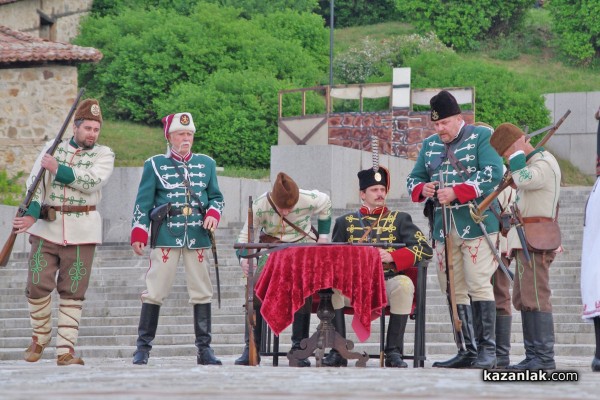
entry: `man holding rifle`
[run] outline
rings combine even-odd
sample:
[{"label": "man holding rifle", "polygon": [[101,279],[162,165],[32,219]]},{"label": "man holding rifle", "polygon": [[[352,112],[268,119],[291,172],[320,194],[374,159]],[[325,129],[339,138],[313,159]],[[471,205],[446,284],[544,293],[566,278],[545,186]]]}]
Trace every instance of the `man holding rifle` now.
[{"label": "man holding rifle", "polygon": [[41,182],[24,216],[14,218],[13,225],[16,233],[29,232],[31,246],[26,291],[29,307],[30,319],[33,330],[32,341],[24,355],[25,361],[38,362],[51,339],[52,321],[51,292],[56,289],[59,296],[58,325],[56,344],[57,366],[84,364],[84,360],[74,355],[85,294],[88,287],[96,245],[102,242],[102,219],[96,208],[101,198],[101,190],[106,184],[113,171],[115,155],[110,148],[97,144],[102,124],[102,115],[97,99],[85,99],[78,107],[74,115],[73,136],[59,143],[53,154],[47,153],[54,141],[48,143],[38,157],[27,181],[28,186],[33,184],[38,170],[45,169]]},{"label": "man holding rifle", "polygon": [[[435,199],[433,238],[438,268],[438,276],[442,290],[449,289],[449,298],[452,314],[455,308],[458,315],[451,315],[459,349],[458,354],[450,360],[434,363],[433,367],[458,368],[493,368],[496,364],[495,323],[496,313],[493,290],[490,280],[497,267],[494,257],[494,251],[488,243],[495,243],[499,228],[498,220],[488,211],[482,225],[475,223],[470,214],[469,204],[481,200],[499,184],[502,176],[502,160],[489,144],[491,132],[488,128],[465,124],[457,101],[448,91],[441,91],[431,99],[431,118],[437,132],[424,141],[415,166],[407,178],[408,191],[414,202],[421,202],[428,198]],[[447,280],[446,272],[454,274],[454,280]],[[445,244],[451,244],[450,248],[445,249]]]},{"label": "man holding rifle", "polygon": [[[260,243],[328,243],[331,224],[332,204],[329,196],[317,190],[308,190],[300,189],[292,178],[281,171],[277,176],[271,191],[267,192],[255,199],[252,205],[252,214],[253,226],[260,230]],[[295,313],[292,325],[291,351],[299,349],[302,339],[309,338],[310,318],[312,299],[308,297],[303,307]],[[257,348],[260,344],[262,321],[259,302],[255,297],[254,304],[256,319],[254,334]],[[242,355],[234,361],[236,365],[249,365],[249,332],[246,331],[246,345]],[[248,243],[248,222],[247,220],[238,237],[237,243]],[[249,259],[241,258],[240,264],[245,275],[248,275]],[[259,261],[259,267],[254,274],[254,279],[257,279],[261,268],[266,262],[266,257],[262,257]],[[310,362],[307,358],[299,361],[298,367],[310,367]],[[313,216],[317,216],[317,229],[313,226],[311,220]]]},{"label": "man holding rifle", "polygon": [[142,304],[136,346],[132,362],[137,365],[148,364],[149,355],[156,332],[161,304],[171,291],[180,258],[183,260],[190,303],[193,307],[195,342],[197,349],[197,365],[222,365],[221,361],[216,358],[211,347],[211,304],[213,292],[208,263],[213,232],[217,228],[224,206],[223,196],[218,185],[215,160],[205,154],[192,154],[192,146],[196,130],[191,113],[184,112],[168,115],[162,119],[165,138],[168,144],[167,153],[154,156],[145,161],[133,212],[131,242],[134,252],[141,256],[146,245],[150,244],[150,265],[146,275],[146,290],[141,294]]},{"label": "man holding rifle", "polygon": [[512,180],[517,192],[512,218],[513,225],[508,233],[508,254],[516,260],[516,271],[513,292],[513,305],[521,314],[526,358],[510,368],[519,369],[555,369],[554,352],[554,331],[550,289],[549,284],[549,268],[555,257],[555,252],[560,246],[560,232],[557,222],[561,175],[560,168],[554,156],[540,147],[534,148],[520,129],[508,122],[498,126],[491,138],[490,143],[497,153],[508,161]]}]

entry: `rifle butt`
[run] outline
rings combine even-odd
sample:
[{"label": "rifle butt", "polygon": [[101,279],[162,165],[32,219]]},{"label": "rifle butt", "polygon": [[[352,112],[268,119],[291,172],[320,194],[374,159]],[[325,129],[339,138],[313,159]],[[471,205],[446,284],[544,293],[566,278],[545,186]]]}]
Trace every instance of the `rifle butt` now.
[{"label": "rifle butt", "polygon": [[0,253],[0,267],[4,267],[7,265],[15,243],[17,235],[14,230],[12,230]]}]

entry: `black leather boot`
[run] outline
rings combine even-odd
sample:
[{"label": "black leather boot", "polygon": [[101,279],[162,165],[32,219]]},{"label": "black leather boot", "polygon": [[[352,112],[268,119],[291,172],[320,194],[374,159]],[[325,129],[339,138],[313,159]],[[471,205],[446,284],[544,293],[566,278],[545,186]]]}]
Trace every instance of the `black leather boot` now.
[{"label": "black leather boot", "polygon": [[523,336],[523,341],[525,349],[525,357],[522,361],[517,364],[508,367],[508,369],[513,369],[522,370],[529,369],[529,365],[536,357],[535,349],[534,344],[534,338],[536,330],[534,318],[534,312],[528,311],[521,311],[521,315]]},{"label": "black leather boot", "polygon": [[137,348],[133,355],[133,364],[140,365],[144,365],[148,364],[149,354],[152,347],[152,342],[155,338],[159,316],[160,306],[158,305],[147,303],[143,303],[142,305],[138,330],[138,338],[136,343]]},{"label": "black leather boot", "polygon": [[[292,344],[290,352],[301,348],[301,340],[309,337],[310,321],[310,313],[305,313],[295,312],[292,327],[292,336],[291,338]],[[311,364],[307,357],[304,359],[298,360],[298,367],[310,367]]]},{"label": "black leather boot", "polygon": [[194,328],[196,339],[195,343],[198,350],[197,353],[197,364],[204,365],[222,365],[222,362],[214,356],[213,350],[210,346],[211,340],[211,303],[205,304],[194,304]]},{"label": "black leather boot", "polygon": [[474,301],[472,304],[474,323],[474,328],[476,336],[477,350],[478,351],[477,358],[472,366],[473,368],[484,369],[492,369],[496,367],[496,344],[495,339],[496,325],[496,308],[495,301]]},{"label": "black leather boot", "polygon": [[[260,347],[261,343],[262,331],[263,319],[260,310],[255,310],[255,319],[256,323],[253,329],[254,335],[258,356],[258,362],[260,365]],[[249,361],[249,340],[248,325],[246,320],[245,323],[245,341],[246,345],[241,356],[235,360],[234,365],[243,365],[248,366],[250,362]]]},{"label": "black leather boot", "polygon": [[555,338],[554,333],[553,314],[550,312],[537,312],[533,312],[535,324],[535,331],[536,333],[533,340],[536,357],[533,362],[528,365],[528,369],[537,370],[552,370],[556,369],[556,366],[554,358],[554,348]]},{"label": "black leather boot", "polygon": [[512,317],[511,315],[500,315],[496,314],[496,364],[497,368],[505,368],[509,366],[510,362],[511,337]]},{"label": "black leather boot", "polygon": [[477,358],[477,346],[475,340],[475,335],[473,329],[473,317],[471,305],[458,304],[457,306],[458,316],[462,323],[462,332],[464,337],[466,350],[460,349],[457,355],[451,359],[443,362],[434,362],[432,366],[442,368],[470,368]]},{"label": "black leather boot", "polygon": [[404,334],[408,319],[408,315],[390,314],[385,350],[385,366],[395,368],[406,368],[409,366],[402,358],[404,347]]},{"label": "black leather boot", "polygon": [[[329,353],[322,361],[322,366],[337,367],[347,367],[349,361],[343,357],[336,349],[332,349]],[[346,337],[346,330],[344,310],[343,309],[335,310],[335,315],[332,321],[336,331],[345,339]]]},{"label": "black leather boot", "polygon": [[592,371],[595,372],[600,372],[600,317],[598,316],[597,316],[593,318],[595,330],[596,348],[594,357],[591,366]]}]

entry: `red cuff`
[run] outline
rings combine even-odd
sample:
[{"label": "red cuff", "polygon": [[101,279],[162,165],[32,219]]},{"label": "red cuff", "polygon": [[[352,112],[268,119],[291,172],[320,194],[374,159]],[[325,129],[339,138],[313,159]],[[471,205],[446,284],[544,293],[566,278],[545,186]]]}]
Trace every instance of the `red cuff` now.
[{"label": "red cuff", "polygon": [[425,185],[425,183],[420,183],[413,189],[412,193],[411,198],[413,202],[421,202],[425,200],[425,197],[422,196],[422,192]]},{"label": "red cuff", "polygon": [[457,198],[461,204],[467,203],[468,201],[476,198],[477,194],[474,187],[467,184],[463,183],[453,187],[453,189]]},{"label": "red cuff", "polygon": [[144,246],[146,246],[148,241],[148,233],[144,230],[143,229],[138,227],[134,227],[132,230],[131,235],[131,241],[130,245],[136,242],[140,242],[144,244]]},{"label": "red cuff", "polygon": [[409,249],[405,248],[401,248],[392,252],[391,253],[393,259],[396,266],[396,271],[400,272],[410,267],[414,266],[415,262],[415,258],[413,253]]},{"label": "red cuff", "polygon": [[220,222],[221,215],[216,209],[212,208],[211,208],[206,212],[206,216],[209,217],[214,217],[217,221],[217,223]]}]

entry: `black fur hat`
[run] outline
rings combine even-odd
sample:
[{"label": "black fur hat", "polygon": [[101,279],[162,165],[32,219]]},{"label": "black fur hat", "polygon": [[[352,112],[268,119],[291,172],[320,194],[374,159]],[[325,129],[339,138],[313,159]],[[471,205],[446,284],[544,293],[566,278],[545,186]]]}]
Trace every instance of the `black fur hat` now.
[{"label": "black fur hat", "polygon": [[436,121],[441,120],[454,115],[461,114],[461,110],[454,96],[450,92],[443,90],[437,94],[430,99],[431,115],[431,120]]},{"label": "black fur hat", "polygon": [[372,168],[364,170],[362,170],[357,174],[359,179],[359,186],[360,190],[364,190],[371,186],[378,185],[382,185],[386,187],[386,191],[389,191],[390,183],[389,172],[386,168],[379,166],[377,173]]}]

